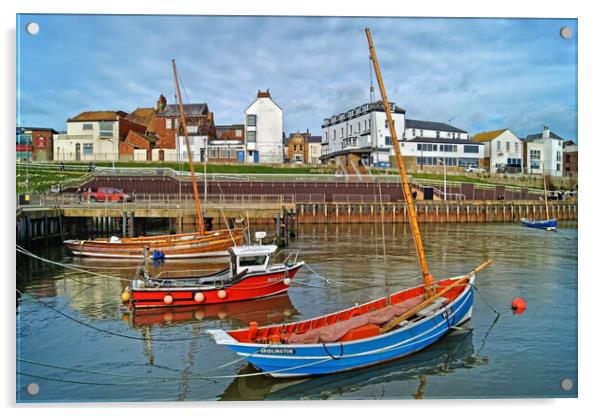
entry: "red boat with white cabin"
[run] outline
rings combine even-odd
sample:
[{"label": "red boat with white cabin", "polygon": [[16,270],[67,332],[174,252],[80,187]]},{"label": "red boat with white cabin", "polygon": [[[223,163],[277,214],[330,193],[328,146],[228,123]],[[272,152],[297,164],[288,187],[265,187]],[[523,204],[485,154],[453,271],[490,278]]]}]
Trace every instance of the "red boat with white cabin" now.
[{"label": "red boat with white cabin", "polygon": [[271,264],[271,258],[277,249],[276,245],[248,245],[229,248],[230,262],[229,267],[216,273],[202,276],[194,275],[189,271],[164,271],[153,277],[149,277],[145,267],[139,271],[139,278],[134,280],[122,293],[122,300],[134,308],[145,308],[183,306],[214,304],[262,298],[286,292],[292,279],[300,268],[306,263],[302,261],[286,261],[280,264]]}]

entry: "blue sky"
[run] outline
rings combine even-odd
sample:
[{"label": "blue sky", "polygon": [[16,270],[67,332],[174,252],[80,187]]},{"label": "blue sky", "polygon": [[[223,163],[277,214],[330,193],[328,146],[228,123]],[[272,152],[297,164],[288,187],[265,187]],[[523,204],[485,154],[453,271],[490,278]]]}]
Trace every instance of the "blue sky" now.
[{"label": "blue sky", "polygon": [[[529,19],[356,18],[152,16],[57,15],[20,15],[17,22],[18,86],[18,125],[47,126],[64,131],[67,118],[88,110],[122,110],[128,112],[138,107],[153,107],[160,94],[164,94],[170,103],[174,102],[174,86],[170,60],[175,57],[185,89],[184,102],[207,102],[218,124],[242,123],[244,109],[254,100],[257,90],[269,88],[273,98],[284,110],[284,129],[287,133],[307,129],[319,136],[322,119],[369,101],[370,78],[367,42],[363,28],[370,27],[390,100],[405,108],[407,118],[449,122],[472,133],[508,127],[520,136],[541,131],[544,123],[563,138],[577,139],[577,20]],[[31,20],[40,24],[40,32],[33,37],[23,29]],[[566,41],[558,35],[562,26],[572,27],[574,36]]]}]

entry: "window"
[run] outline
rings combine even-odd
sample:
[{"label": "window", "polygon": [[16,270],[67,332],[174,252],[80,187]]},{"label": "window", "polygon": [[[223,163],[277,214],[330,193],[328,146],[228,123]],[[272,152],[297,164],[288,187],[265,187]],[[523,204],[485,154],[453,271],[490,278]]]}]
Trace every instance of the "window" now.
[{"label": "window", "polygon": [[392,137],[390,136],[385,136],[385,145],[392,145]]},{"label": "window", "polygon": [[518,153],[519,151],[519,144],[517,141],[515,144],[515,153]]},{"label": "window", "polygon": [[337,129],[333,130],[333,134],[334,134],[333,138],[336,139],[337,135],[336,137],[336,130]]},{"label": "window", "polygon": [[361,130],[361,124],[362,123],[358,122],[357,127],[357,132],[358,134]]},{"label": "window", "polygon": [[420,136],[423,137],[424,137],[424,134],[422,128],[420,131]]},{"label": "window", "polygon": [[385,120],[385,128],[389,128],[388,120]]},{"label": "window", "polygon": [[529,155],[530,159],[535,160],[540,160],[541,156],[541,151],[539,150],[532,150],[532,148],[529,152]]},{"label": "window", "polygon": [[303,151],[303,146],[301,143],[299,146],[299,150],[302,151]]},{"label": "window", "polygon": [[477,145],[464,145],[464,153],[479,153],[479,146]]},{"label": "window", "polygon": [[344,128],[341,127],[341,138],[344,137]]},{"label": "window", "polygon": [[496,149],[497,147],[497,152],[500,153],[501,151],[501,142],[500,141],[496,142],[497,144]]},{"label": "window", "polygon": [[465,167],[466,166],[478,166],[479,159],[475,158],[459,158],[458,161],[458,165],[461,166]]},{"label": "window", "polygon": [[559,171],[561,170],[561,165],[559,164],[556,165],[556,170]]},{"label": "window", "polygon": [[233,146],[232,145],[229,149],[229,158],[232,159],[236,159],[236,148]]},{"label": "window", "polygon": [[172,129],[172,119],[169,119],[169,118],[165,120],[166,124],[166,129]]},{"label": "window", "polygon": [[240,267],[251,266],[263,265],[264,264],[266,260],[266,256],[254,256],[250,257],[240,257],[239,259],[239,263]]},{"label": "window", "polygon": [[256,132],[254,131],[247,131],[247,141],[250,142],[256,142]]},{"label": "window", "polygon": [[197,133],[198,131],[198,126],[193,126],[195,125],[189,126],[187,124],[186,129],[187,133]]},{"label": "window", "polygon": [[295,143],[293,146],[293,151],[296,152],[297,150],[297,146]]},{"label": "window", "polygon": [[412,136],[416,136],[416,129],[412,129]]},{"label": "window", "polygon": [[92,155],[93,153],[93,144],[89,143],[84,143],[83,146],[83,154],[86,155]]},{"label": "window", "polygon": [[90,123],[84,123],[82,127],[82,130],[93,130],[93,125]]},{"label": "window", "polygon": [[368,121],[366,120],[364,120],[364,131],[365,131],[369,128],[367,127],[368,125]]},{"label": "window", "polygon": [[438,130],[436,133],[436,137],[439,138],[440,138],[440,133]]},{"label": "window", "polygon": [[506,152],[509,152],[510,150],[510,142],[507,141],[506,144]]},{"label": "window", "polygon": [[113,128],[114,122],[99,122],[99,136],[101,137],[108,138],[112,138],[113,136]]},{"label": "window", "polygon": [[433,147],[433,151],[437,151],[438,145],[434,144]]},{"label": "window", "polygon": [[218,158],[218,148],[216,147],[210,147],[209,150],[209,158],[213,158],[212,159]]},{"label": "window", "polygon": [[257,118],[257,116],[255,115],[247,115],[247,126],[256,126]]},{"label": "window", "polygon": [[558,151],[556,153],[556,160],[557,162],[561,161],[561,153],[562,152]]}]

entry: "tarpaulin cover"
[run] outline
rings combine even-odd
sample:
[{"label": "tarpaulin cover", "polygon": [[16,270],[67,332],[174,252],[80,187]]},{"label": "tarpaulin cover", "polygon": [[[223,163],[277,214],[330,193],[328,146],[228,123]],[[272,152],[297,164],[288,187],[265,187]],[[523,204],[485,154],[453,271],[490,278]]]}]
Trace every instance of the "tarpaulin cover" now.
[{"label": "tarpaulin cover", "polygon": [[288,343],[293,344],[307,344],[336,342],[344,336],[351,330],[362,326],[368,324],[382,325],[395,317],[399,316],[416,306],[424,299],[420,296],[418,296],[393,305],[390,305],[378,310],[366,313],[352,318],[319,328],[313,329],[301,334],[292,334],[288,339]]}]

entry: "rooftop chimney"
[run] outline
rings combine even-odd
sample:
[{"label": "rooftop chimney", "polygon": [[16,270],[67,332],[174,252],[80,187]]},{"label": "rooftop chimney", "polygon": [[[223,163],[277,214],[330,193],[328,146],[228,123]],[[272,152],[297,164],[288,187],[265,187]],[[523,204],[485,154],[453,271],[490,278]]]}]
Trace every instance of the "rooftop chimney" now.
[{"label": "rooftop chimney", "polygon": [[543,139],[548,139],[550,136],[550,131],[548,126],[544,126],[543,130],[543,134],[542,135]]},{"label": "rooftop chimney", "polygon": [[264,92],[263,93],[260,89],[259,91],[258,89],[257,98],[271,98],[270,91],[269,93],[269,88]]},{"label": "rooftop chimney", "polygon": [[161,94],[156,104],[156,111],[159,112],[163,111],[166,107],[167,104],[166,99],[162,94]]}]

